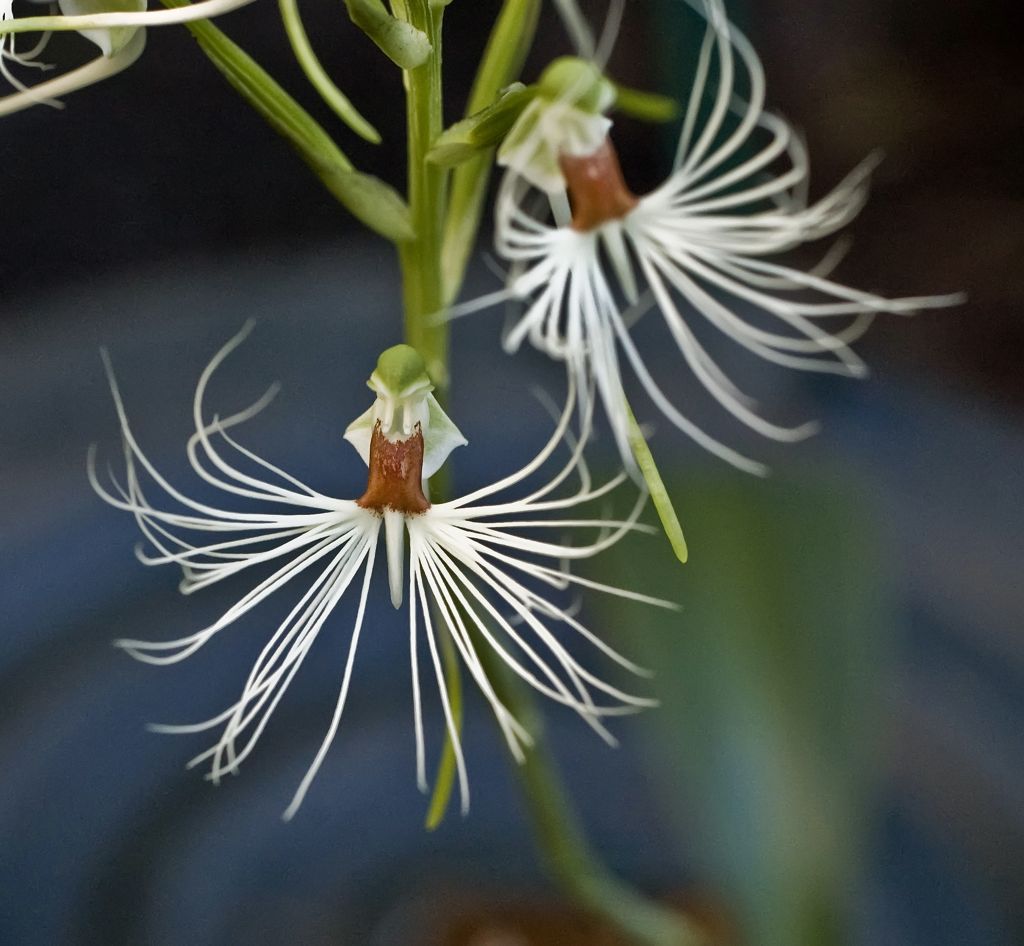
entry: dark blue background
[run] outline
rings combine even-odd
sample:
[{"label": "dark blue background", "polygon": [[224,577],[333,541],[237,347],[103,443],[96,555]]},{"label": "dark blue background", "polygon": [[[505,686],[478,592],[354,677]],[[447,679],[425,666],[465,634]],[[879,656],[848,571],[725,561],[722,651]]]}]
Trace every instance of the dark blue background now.
[{"label": "dark blue background", "polygon": [[[135,525],[97,500],[85,480],[85,448],[94,440],[116,461],[118,433],[97,350],[108,345],[140,441],[173,482],[184,482],[190,396],[202,365],[248,317],[258,320],[255,334],[226,366],[210,397],[226,409],[248,403],[273,379],[285,384],[277,402],[246,431],[246,444],[327,493],[354,496],[365,471],[340,433],[368,403],[364,381],[380,349],[400,339],[397,269],[387,246],[356,236],[291,154],[235,101],[180,31],[153,35],[145,57],[129,74],[71,99],[63,115],[40,109],[5,120],[0,138],[0,196],[5,232],[0,284],[0,944],[408,943],[467,894],[501,898],[544,890],[502,750],[478,700],[468,706],[467,739],[474,801],[469,819],[450,818],[435,835],[422,832],[423,801],[414,788],[411,713],[403,631],[389,607],[373,615],[341,733],[297,820],[284,826],[278,818],[319,741],[333,702],[346,634],[326,634],[241,777],[214,789],[182,764],[204,741],[147,734],[143,722],[200,719],[225,706],[246,674],[274,605],[174,669],[145,668],[110,648],[115,636],[177,637],[203,625],[246,589],[244,583],[181,599],[172,570],[144,569],[132,559]],[[880,326],[867,348],[878,375],[864,384],[789,378],[742,360],[735,366],[782,416],[821,415],[825,433],[813,443],[774,453],[752,439],[737,442],[770,458],[779,478],[838,467],[856,483],[871,525],[884,540],[883,571],[898,637],[883,709],[882,771],[868,837],[869,882],[858,896],[857,939],[871,946],[1008,946],[1024,937],[1024,643],[1021,390],[1019,164],[1008,130],[1021,81],[1007,59],[998,5],[969,25],[932,6],[861,3],[837,11],[793,0],[745,12],[769,63],[770,99],[807,128],[823,186],[877,142],[890,153],[843,277],[889,293],[971,290],[969,307]],[[572,718],[549,714],[555,749],[599,848],[624,875],[657,893],[677,889],[695,876],[686,846],[665,843],[666,802],[647,785],[648,746],[632,723],[620,727],[624,748],[612,753]],[[499,352],[494,313],[459,323],[455,334],[453,415],[472,443],[458,454],[457,483],[468,488],[521,463],[544,438],[547,414],[524,392],[536,381],[558,394],[558,371],[530,353],[511,361]],[[360,104],[372,103],[393,77],[348,31],[322,52]],[[673,61],[647,17],[629,17],[618,55],[618,75],[647,86]],[[273,10],[259,5],[225,23],[296,87]],[[456,83],[465,78],[460,53],[482,43],[479,12],[452,3],[448,56]],[[713,463],[666,434],[658,447],[674,477],[720,475]],[[642,185],[659,179],[659,140],[625,124],[638,141],[624,163]],[[372,112],[385,131],[384,174],[397,181],[400,108]],[[338,11],[310,4],[310,23],[333,31]],[[563,49],[554,23],[545,20],[544,49]],[[471,291],[495,288],[481,266]],[[364,166],[376,155],[344,142]],[[676,370],[666,351],[658,370]]]}]

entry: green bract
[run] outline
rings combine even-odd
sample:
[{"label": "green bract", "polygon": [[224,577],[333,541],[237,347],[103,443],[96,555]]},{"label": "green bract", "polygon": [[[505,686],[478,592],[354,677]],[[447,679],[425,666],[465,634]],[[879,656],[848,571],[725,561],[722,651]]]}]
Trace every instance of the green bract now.
[{"label": "green bract", "polygon": [[498,99],[488,107],[452,125],[437,138],[427,155],[428,161],[445,166],[455,166],[468,160],[473,156],[496,146],[505,136],[523,111],[537,94],[537,87],[515,83],[502,91]]},{"label": "green bract", "polygon": [[[236,90],[272,127],[292,144],[303,159],[342,205],[372,230],[393,241],[410,240],[414,235],[407,204],[391,186],[371,175],[357,171],[331,138],[306,110],[290,95],[247,53],[214,24],[205,20],[185,24],[205,54]],[[172,8],[189,6],[188,0],[162,0],[164,5]]]}]

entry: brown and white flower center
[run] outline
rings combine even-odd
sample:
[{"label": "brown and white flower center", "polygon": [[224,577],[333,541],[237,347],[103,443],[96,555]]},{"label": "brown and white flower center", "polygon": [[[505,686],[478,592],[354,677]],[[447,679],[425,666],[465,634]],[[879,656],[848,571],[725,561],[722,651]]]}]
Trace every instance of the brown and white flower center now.
[{"label": "brown and white flower center", "polygon": [[572,209],[572,228],[581,232],[588,232],[609,221],[623,218],[637,205],[638,199],[629,189],[624,180],[618,158],[610,140],[606,137],[603,143],[591,154],[581,156],[564,154],[559,157],[559,165],[566,181]]},{"label": "brown and white flower center", "polygon": [[424,442],[420,423],[416,424],[412,433],[408,438],[391,440],[384,436],[379,419],[373,429],[370,445],[367,488],[362,497],[356,501],[359,506],[379,512],[393,510],[408,515],[420,514],[429,509],[431,504],[424,494],[422,485],[423,473]]}]

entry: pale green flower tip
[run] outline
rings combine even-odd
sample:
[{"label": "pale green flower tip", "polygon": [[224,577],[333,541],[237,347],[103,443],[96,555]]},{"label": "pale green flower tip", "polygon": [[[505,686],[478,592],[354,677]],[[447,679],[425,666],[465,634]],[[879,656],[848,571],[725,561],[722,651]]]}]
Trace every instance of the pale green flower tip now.
[{"label": "pale green flower tip", "polygon": [[615,85],[605,78],[594,64],[586,60],[569,56],[556,59],[546,67],[538,82],[538,92],[547,100],[567,103],[592,114],[602,114],[609,110],[615,102],[616,94]]},{"label": "pale green flower tip", "polygon": [[358,451],[364,462],[368,463],[373,432],[379,422],[383,436],[393,441],[405,439],[413,435],[418,425],[424,441],[423,478],[431,477],[443,464],[453,449],[468,442],[441,407],[432,393],[433,387],[426,370],[424,359],[415,348],[402,343],[386,350],[380,356],[375,370],[368,381],[368,386],[378,395],[372,406],[346,428],[344,437]]},{"label": "pale green flower tip", "polygon": [[369,381],[369,386],[381,394],[388,393],[392,396],[400,396],[411,389],[432,390],[424,359],[416,349],[406,344],[399,344],[387,349],[379,356],[376,368]]},{"label": "pale green flower tip", "polygon": [[535,187],[550,194],[564,191],[566,184],[560,166],[560,158],[565,155],[584,156],[594,153],[606,139],[612,122],[603,114],[615,101],[615,89],[590,62],[582,59],[565,57],[553,61],[545,70],[537,85],[537,95],[526,106],[505,138],[498,152],[498,164],[519,174]]}]

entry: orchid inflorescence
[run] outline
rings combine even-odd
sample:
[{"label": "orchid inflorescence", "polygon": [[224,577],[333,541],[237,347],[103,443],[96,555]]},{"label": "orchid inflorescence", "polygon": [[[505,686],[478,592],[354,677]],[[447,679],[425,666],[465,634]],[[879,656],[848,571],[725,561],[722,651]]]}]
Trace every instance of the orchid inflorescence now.
[{"label": "orchid inflorescence", "polygon": [[[634,532],[652,531],[638,520],[649,494],[678,558],[687,558],[681,529],[628,393],[629,375],[669,423],[725,462],[760,475],[766,467],[703,431],[648,366],[632,331],[637,320],[656,309],[681,362],[718,404],[751,430],[777,441],[798,441],[817,429],[812,422],[787,427],[768,420],[702,344],[694,324],[701,319],[761,360],[786,368],[861,377],[866,366],[851,347],[879,314],[906,314],[959,302],[959,295],[888,298],[847,286],[830,276],[841,254],[831,249],[807,272],[779,255],[838,233],[862,208],[875,158],[870,156],[824,197],[808,200],[809,160],[803,139],[785,120],[767,111],[765,74],[751,42],[728,20],[722,0],[680,0],[701,16],[704,32],[685,103],[619,86],[607,75],[606,60],[625,5],[611,0],[604,37],[597,44],[573,0],[555,0],[576,52],[551,62],[532,85],[516,81],[536,25],[541,0],[505,0],[486,49],[464,119],[443,130],[439,44],[445,2],[345,0],[350,18],[404,73],[410,116],[407,196],[355,166],[314,118],[210,20],[251,0],[163,0],[167,10],[146,10],[143,0],[59,0],[60,16],[13,17],[12,0],[0,0],[0,73],[16,90],[0,100],[0,114],[48,102],[129,66],[142,52],[146,27],[184,23],[235,89],[293,146],[346,210],[398,247],[405,295],[407,344],[384,350],[369,381],[375,399],[344,434],[368,467],[367,489],[358,499],[324,496],[238,442],[234,429],[259,413],[267,399],[227,416],[208,413],[204,398],[210,376],[249,331],[245,329],[220,351],[199,378],[186,454],[194,474],[224,495],[216,506],[200,502],[170,483],[147,458],[135,436],[108,360],[108,372],[124,443],[125,473],[102,480],[90,453],[89,479],[103,499],[133,516],[146,541],[142,563],[179,565],[187,594],[264,565],[271,570],[213,624],[184,638],[158,642],[124,639],[117,644],[140,661],[163,666],[184,660],[285,586],[304,586],[297,604],[269,636],[235,702],[207,721],[156,728],[169,733],[220,732],[216,742],[194,759],[216,783],[253,752],[274,710],[345,595],[358,600],[335,710],[324,739],[285,814],[296,812],[335,737],[350,689],[359,638],[375,611],[372,578],[382,548],[392,605],[407,612],[418,784],[428,788],[420,659],[425,644],[465,807],[470,793],[452,692],[455,669],[441,658],[447,642],[490,706],[512,756],[521,761],[535,736],[498,690],[492,658],[528,688],[572,710],[606,741],[615,742],[606,720],[653,704],[599,675],[575,651],[583,646],[635,676],[648,674],[602,639],[563,597],[569,589],[603,592],[663,608],[674,605],[655,596],[590,580],[572,569]],[[428,481],[466,439],[445,412],[447,335],[452,319],[501,303],[518,306],[502,343],[510,354],[527,342],[566,367],[567,396],[546,446],[519,470],[458,498],[432,497]],[[613,110],[660,122],[682,113],[674,160],[663,184],[644,196],[630,190],[613,144]],[[493,164],[503,168],[494,209],[496,254],[506,267],[502,289],[459,303],[458,295]],[[381,139],[317,61],[293,0],[279,0],[283,26],[309,83],[353,132],[374,143]],[[79,70],[29,86],[11,70],[35,66],[51,31],[77,31],[98,46],[102,56]],[[583,457],[591,434],[603,416],[617,446],[623,472],[596,484]],[[581,510],[623,489],[637,496],[624,518]],[[14,46],[19,32],[42,34],[32,50]]]}]

